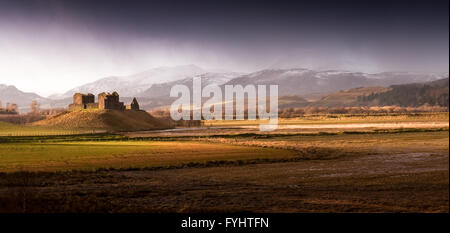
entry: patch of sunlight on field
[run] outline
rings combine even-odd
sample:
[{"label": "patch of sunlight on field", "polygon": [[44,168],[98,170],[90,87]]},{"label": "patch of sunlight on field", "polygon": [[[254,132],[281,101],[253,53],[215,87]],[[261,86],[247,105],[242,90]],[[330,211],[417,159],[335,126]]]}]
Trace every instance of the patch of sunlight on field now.
[{"label": "patch of sunlight on field", "polygon": [[85,134],[100,133],[105,131],[82,130],[73,130],[61,129],[53,127],[32,126],[26,125],[18,125],[6,123],[0,121],[0,136],[34,136],[57,135],[66,135]]},{"label": "patch of sunlight on field", "polygon": [[0,144],[0,172],[25,171],[54,171],[77,170],[94,170],[100,168],[137,168],[161,166],[175,166],[193,162],[222,161],[232,161],[249,159],[280,158],[287,158],[295,156],[294,152],[280,149],[251,147],[208,143],[200,142],[182,142],[178,141],[164,142],[142,142],[111,141],[107,142],[78,142],[56,143],[8,143]]}]

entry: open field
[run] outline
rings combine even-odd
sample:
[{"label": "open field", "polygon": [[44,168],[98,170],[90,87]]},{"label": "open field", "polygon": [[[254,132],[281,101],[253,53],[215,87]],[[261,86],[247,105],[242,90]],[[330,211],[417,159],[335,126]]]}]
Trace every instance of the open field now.
[{"label": "open field", "polygon": [[20,125],[12,124],[0,121],[0,136],[31,136],[54,135],[66,135],[87,134],[100,133],[105,131],[95,130],[79,130],[63,129],[55,127],[40,126]]},{"label": "open field", "polygon": [[397,130],[429,130],[427,129],[438,130],[443,129],[448,131],[449,125],[449,113],[419,113],[417,114],[390,114],[368,115],[335,114],[321,115],[307,115],[301,118],[280,118],[278,122],[278,128],[274,131],[263,132],[259,131],[259,124],[267,124],[269,121],[251,120],[217,121],[203,121],[203,126],[199,127],[181,128],[165,130],[130,132],[123,132],[122,134],[129,137],[153,137],[157,136],[164,137],[187,136],[203,136],[226,135],[234,136],[242,134],[304,134],[327,133],[360,132],[371,132]]},{"label": "open field", "polygon": [[240,146],[199,142],[179,141],[158,141],[154,142],[150,141],[143,142],[139,141],[108,141],[104,142],[70,142],[12,143],[4,143],[0,144],[0,172],[23,171],[55,171],[88,170],[94,171],[100,169],[125,169],[146,168],[180,166],[199,163],[200,164],[210,161],[233,161],[251,159],[288,159],[294,157],[295,153],[286,150],[267,148],[251,148],[244,146]]},{"label": "open field", "polygon": [[[362,130],[366,131],[370,129],[415,128],[449,128],[449,113],[418,113],[416,114],[390,114],[368,115],[337,114],[319,115],[306,115],[301,118],[280,118],[278,122],[279,126],[275,133],[284,133],[291,132],[295,133],[304,132],[335,132],[345,130]],[[107,132],[106,131],[102,121],[99,116],[95,115],[95,111],[90,111],[86,110],[78,113],[87,115],[83,121],[90,122],[100,128],[72,127],[63,127],[42,125],[45,121],[29,125],[16,125],[0,121],[0,136],[30,136],[63,135],[95,134]],[[219,134],[252,133],[256,132],[259,133],[258,128],[259,124],[268,122],[266,121],[252,120],[235,121],[212,121],[203,121],[203,127],[197,128],[185,128],[173,130],[151,130],[149,134],[144,131],[137,133],[133,132],[125,135],[130,136],[142,136],[159,134],[162,135],[193,135],[197,134],[202,135],[208,134],[212,135]],[[68,125],[75,120],[68,117],[63,117],[59,120],[65,120],[63,124]]]},{"label": "open field", "polygon": [[286,163],[255,164],[235,166],[157,170],[104,171],[84,173],[77,172],[67,173],[32,173],[2,174],[0,181],[0,212],[123,212],[127,213],[156,212],[186,213],[197,212],[274,212],[278,213],[309,212],[449,212],[448,155],[406,154],[395,156],[377,156],[335,160],[314,160]]},{"label": "open field", "polygon": [[[445,116],[441,115],[426,126],[416,128],[412,127],[427,122],[422,118],[415,121],[395,119],[388,128],[379,127],[387,122],[373,122],[374,127],[336,127],[336,125],[350,125],[363,123],[336,123],[334,117],[326,128],[284,128],[268,133],[260,133],[253,128],[209,127],[114,134],[75,135],[19,137],[9,136],[0,137],[0,212],[335,212],[449,212],[449,131]],[[318,124],[302,124],[307,125],[323,125],[321,120]]]},{"label": "open field", "polygon": [[[342,114],[313,114],[305,115],[300,118],[280,118],[278,122],[279,125],[305,125],[328,124],[359,124],[382,123],[410,123],[445,122],[449,122],[449,113],[416,113],[414,114]],[[214,127],[215,126],[246,126],[263,124],[267,124],[269,121],[251,120],[209,120],[207,121],[203,121],[204,126]]]}]

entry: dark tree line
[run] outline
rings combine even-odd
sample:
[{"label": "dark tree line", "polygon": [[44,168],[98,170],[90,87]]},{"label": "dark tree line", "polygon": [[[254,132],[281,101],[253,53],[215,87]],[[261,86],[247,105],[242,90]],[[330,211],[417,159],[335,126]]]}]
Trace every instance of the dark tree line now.
[{"label": "dark tree line", "polygon": [[386,92],[380,93],[373,93],[369,95],[365,96],[359,96],[358,99],[359,102],[375,104],[379,106],[393,106],[391,105],[406,107],[416,107],[424,105],[447,107],[449,106],[449,80],[448,78],[425,84],[417,84],[395,85],[391,86],[392,90]]}]

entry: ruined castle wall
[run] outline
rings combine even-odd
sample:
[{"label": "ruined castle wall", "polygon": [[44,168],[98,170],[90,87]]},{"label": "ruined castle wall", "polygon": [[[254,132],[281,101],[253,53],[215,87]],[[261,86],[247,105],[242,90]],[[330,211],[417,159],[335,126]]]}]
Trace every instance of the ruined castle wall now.
[{"label": "ruined castle wall", "polygon": [[73,97],[73,104],[80,105],[86,104],[95,103],[95,96],[92,94],[87,94],[76,93]]},{"label": "ruined castle wall", "polygon": [[84,105],[85,107],[85,109],[97,109],[99,105],[97,104],[99,103],[89,103]]},{"label": "ruined castle wall", "polygon": [[95,103],[95,96],[91,94],[86,94],[88,95],[83,95],[82,98],[83,104],[90,104]]},{"label": "ruined castle wall", "polygon": [[76,93],[75,95],[74,93],[73,100],[73,104],[78,105],[82,105],[83,103],[82,94],[78,93]]},{"label": "ruined castle wall", "polygon": [[123,102],[119,102],[119,95],[116,93],[110,94],[102,93],[98,95],[98,108],[101,109],[107,109],[124,110],[125,108]]},{"label": "ruined castle wall", "polygon": [[74,94],[73,99],[73,104],[70,104],[69,107],[70,110],[86,109],[108,109],[121,110],[125,110],[125,106],[124,103],[119,101],[119,96],[117,92],[114,92],[111,94],[103,92],[98,95],[98,101],[99,102],[95,103],[95,96],[91,94],[84,94],[78,93]]},{"label": "ruined castle wall", "polygon": [[122,110],[126,109],[125,108],[124,103],[122,102],[115,102],[108,99],[106,99],[105,104],[104,110],[105,109]]},{"label": "ruined castle wall", "polygon": [[106,94],[104,93],[100,93],[98,96],[98,108],[101,109],[105,109],[105,104]]},{"label": "ruined castle wall", "polygon": [[69,110],[73,111],[74,110],[79,110],[84,109],[84,105],[82,104],[70,104],[69,106]]},{"label": "ruined castle wall", "polygon": [[133,98],[132,103],[131,101],[130,108],[133,110],[139,110],[139,105],[136,98]]}]

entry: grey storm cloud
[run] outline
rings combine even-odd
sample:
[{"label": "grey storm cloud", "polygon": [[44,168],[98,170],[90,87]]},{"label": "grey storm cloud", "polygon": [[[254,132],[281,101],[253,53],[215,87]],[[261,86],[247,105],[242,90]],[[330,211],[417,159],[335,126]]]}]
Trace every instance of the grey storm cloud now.
[{"label": "grey storm cloud", "polygon": [[269,68],[300,67],[318,69],[342,69],[367,72],[404,71],[448,72],[449,43],[448,24],[448,1],[325,1],[200,1],[86,1],[0,0],[0,83],[14,84],[26,90],[36,88],[36,79],[41,86],[39,93],[50,94],[54,91],[63,91],[77,85],[110,75],[125,75],[145,70],[153,67],[195,64],[206,69],[216,69],[249,72]]}]

